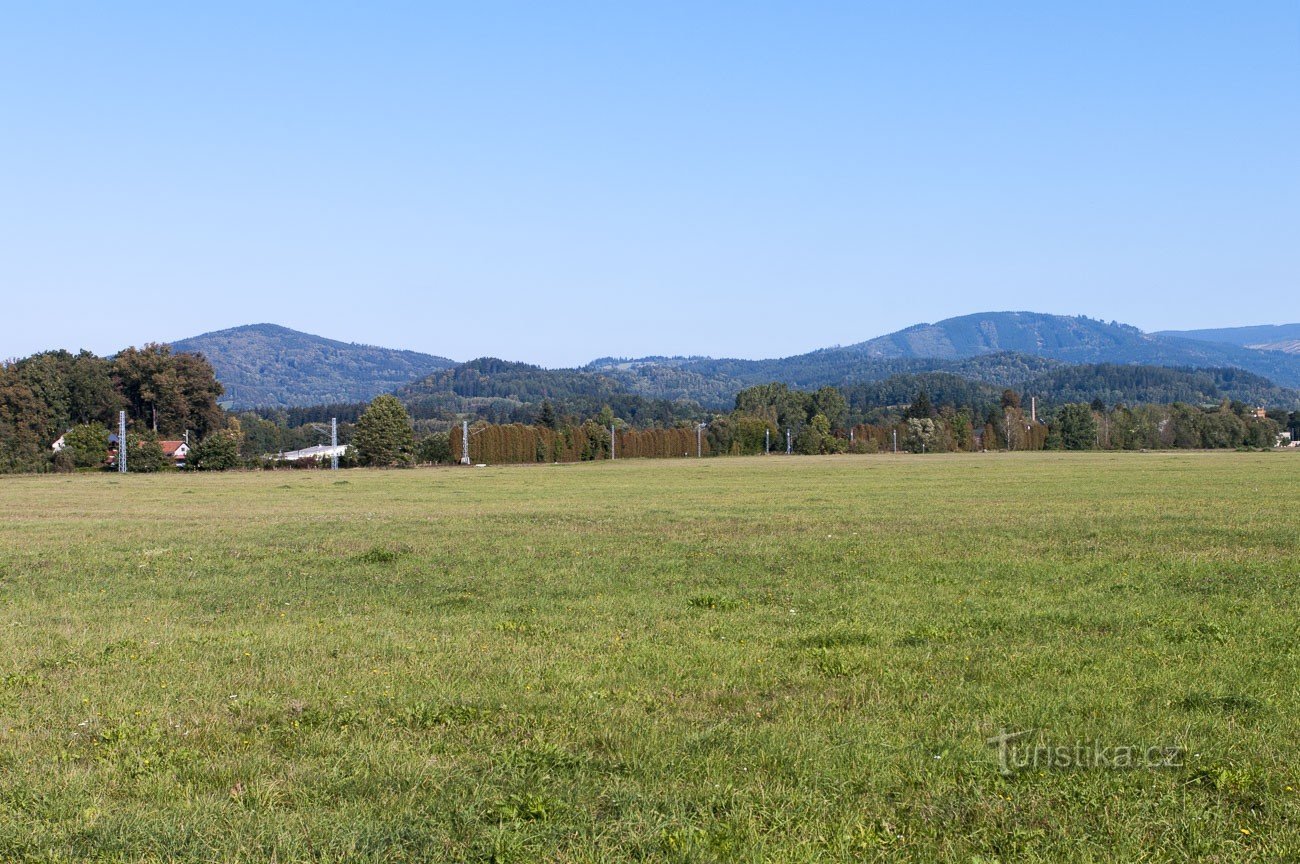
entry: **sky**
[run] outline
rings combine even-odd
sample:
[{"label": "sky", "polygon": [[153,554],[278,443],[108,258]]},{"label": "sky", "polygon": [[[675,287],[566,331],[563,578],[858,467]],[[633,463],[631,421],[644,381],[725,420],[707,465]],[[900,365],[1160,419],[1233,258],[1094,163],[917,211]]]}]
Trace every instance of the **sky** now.
[{"label": "sky", "polygon": [[0,35],[0,358],[59,347],[100,352],[264,321],[344,340],[412,349],[463,360],[485,355],[562,367],[601,357],[661,354],[772,357],[864,340],[916,323],[992,309],[1082,314],[1156,330],[1300,321],[1300,3],[1265,0],[1250,3],[688,2],[424,2],[6,3]]}]

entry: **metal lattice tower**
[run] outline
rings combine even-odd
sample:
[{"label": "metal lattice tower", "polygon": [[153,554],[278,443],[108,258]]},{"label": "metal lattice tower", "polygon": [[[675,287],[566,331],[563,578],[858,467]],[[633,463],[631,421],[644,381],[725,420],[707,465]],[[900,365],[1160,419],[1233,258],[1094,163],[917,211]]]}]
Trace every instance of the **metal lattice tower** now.
[{"label": "metal lattice tower", "polygon": [[118,436],[118,473],[127,473],[127,453],[126,430],[126,415],[125,411],[119,411]]},{"label": "metal lattice tower", "polygon": [[792,441],[791,432],[790,428],[787,428],[786,437],[786,454],[791,456],[792,452]]},{"label": "metal lattice tower", "polygon": [[471,463],[469,452],[469,440],[468,421],[462,421],[462,444],[463,450],[460,462],[464,465],[470,465]]},{"label": "metal lattice tower", "polygon": [[337,426],[337,418],[331,418],[331,470],[338,470],[339,465]]}]

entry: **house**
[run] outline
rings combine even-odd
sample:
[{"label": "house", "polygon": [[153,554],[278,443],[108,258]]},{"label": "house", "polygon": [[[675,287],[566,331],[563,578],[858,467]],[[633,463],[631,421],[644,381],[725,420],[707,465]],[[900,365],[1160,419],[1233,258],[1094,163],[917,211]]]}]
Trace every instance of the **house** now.
[{"label": "house", "polygon": [[162,448],[164,455],[173,461],[177,467],[184,467],[190,448],[187,442],[183,440],[162,440],[158,442]]}]

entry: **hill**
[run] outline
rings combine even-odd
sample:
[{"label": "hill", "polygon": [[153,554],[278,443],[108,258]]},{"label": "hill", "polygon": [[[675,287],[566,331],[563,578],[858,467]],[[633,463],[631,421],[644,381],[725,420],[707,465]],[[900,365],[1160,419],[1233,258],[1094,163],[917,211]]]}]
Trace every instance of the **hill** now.
[{"label": "hill", "polygon": [[342,342],[271,324],[253,324],[199,335],[172,343],[173,350],[201,353],[212,365],[225,390],[225,400],[234,408],[273,406],[284,407],[367,400],[430,373],[456,365],[450,359],[421,353]]},{"label": "hill", "polygon": [[881,380],[895,374],[930,371],[961,371],[951,365],[993,357],[1012,366],[995,374],[997,379],[1008,384],[1020,383],[1042,369],[1033,368],[1043,362],[1057,361],[1072,364],[1129,364],[1186,368],[1241,368],[1288,387],[1300,387],[1300,356],[1166,335],[1148,334],[1128,325],[1085,318],[1026,312],[991,312],[952,318],[932,324],[922,324],[857,344],[772,360],[746,360],[699,358],[651,358],[598,361],[586,368],[621,378],[637,392],[650,397],[695,398],[708,405],[743,387],[775,380],[803,389]]},{"label": "hill", "polygon": [[[1300,406],[1300,391],[1280,387],[1264,377],[1235,368],[1178,368],[1125,364],[1072,364],[1006,352],[958,361],[908,360],[862,361],[857,379],[835,382],[855,411],[908,404],[924,389],[936,404],[965,405],[982,409],[997,403],[1004,387],[1038,397],[1042,406],[1100,400],[1108,405],[1186,403],[1200,405],[1217,403],[1225,399],[1290,409]],[[417,419],[450,419],[466,413],[497,422],[533,422],[544,400],[549,400],[560,415],[594,416],[607,404],[617,416],[638,425],[666,424],[733,408],[737,391],[774,381],[805,390],[826,385],[790,383],[776,366],[739,376],[709,379],[709,400],[657,398],[633,391],[631,384],[646,385],[646,379],[629,379],[631,368],[550,370],[486,357],[433,374],[395,391]],[[669,373],[673,366],[651,367]]]},{"label": "hill", "polygon": [[667,424],[699,414],[699,407],[696,403],[645,397],[633,392],[618,378],[586,370],[553,369],[492,358],[480,358],[430,375],[399,388],[395,392],[417,419],[451,419],[460,414],[469,413],[497,422],[534,422],[543,401],[550,401],[558,412],[582,417],[595,416],[608,404],[615,415],[638,425]]}]

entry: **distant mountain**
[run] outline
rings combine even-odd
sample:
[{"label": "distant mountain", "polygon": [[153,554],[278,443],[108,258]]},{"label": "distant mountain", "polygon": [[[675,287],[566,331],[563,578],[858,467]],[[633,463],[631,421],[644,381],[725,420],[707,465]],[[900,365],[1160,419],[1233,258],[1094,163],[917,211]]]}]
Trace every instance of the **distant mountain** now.
[{"label": "distant mountain", "polygon": [[[780,359],[755,361],[684,358],[598,361],[587,368],[622,377],[641,395],[687,397],[701,392],[714,401],[728,391],[770,380],[804,388],[881,380],[893,374],[928,371],[960,371],[948,365],[991,356],[1024,368],[1031,358],[1075,364],[1100,363],[1199,368],[1238,368],[1256,373],[1286,387],[1300,387],[1300,357],[1234,345],[1145,333],[1129,325],[1084,318],[1025,312],[995,312],[970,315],[912,327],[860,343]],[[1002,378],[1025,380],[1024,369]]]},{"label": "distant mountain", "polygon": [[225,390],[223,400],[235,408],[274,406],[284,407],[367,400],[440,369],[456,365],[446,358],[414,352],[341,342],[271,324],[253,324],[199,335],[172,343],[173,350],[202,353],[213,366]]},{"label": "distant mountain", "polygon": [[1278,351],[1294,354],[1300,354],[1300,323],[1280,325],[1261,325],[1227,328],[1180,331],[1161,331],[1155,335],[1168,336],[1199,341],[1224,343],[1261,350]]},{"label": "distant mountain", "polygon": [[[1245,347],[1245,343],[1203,340],[1174,333],[1145,333],[1129,325],[1091,319],[1027,312],[996,312],[964,316],[914,327],[848,347],[874,357],[945,357],[966,358],[1005,350],[1075,363],[1121,363],[1201,368],[1230,367],[1245,369],[1291,387],[1300,386],[1300,358],[1283,357],[1277,352]],[[1252,328],[1262,340],[1300,337],[1286,327]]]},{"label": "distant mountain", "polygon": [[956,359],[1001,352],[1013,352],[1074,362],[1111,360],[1114,353],[1131,354],[1147,347],[1148,337],[1136,328],[1113,322],[1109,324],[1084,317],[1073,317],[1025,312],[990,312],[951,318],[932,324],[921,324],[850,346],[848,350],[872,357],[889,358],[933,358]]},{"label": "distant mountain", "polygon": [[[798,389],[869,384],[900,376],[945,373],[989,387],[1042,388],[1042,396],[1091,394],[1105,401],[1214,401],[1221,398],[1287,405],[1300,385],[1300,354],[1288,353],[1288,334],[1300,334],[1300,325],[1203,332],[1239,339],[1269,339],[1273,351],[1170,334],[1150,334],[1117,322],[1026,312],[990,312],[922,324],[860,343],[776,359],[748,360],[702,357],[601,358],[580,369],[551,369],[487,358],[460,365],[432,355],[338,342],[266,323],[234,328],[175,342],[174,349],[201,352],[211,361],[233,407],[270,406],[288,407],[365,401],[380,393],[396,391],[420,416],[444,418],[468,411],[501,420],[530,418],[545,398],[575,414],[595,413],[606,403],[625,419],[654,418],[665,420],[732,408],[736,392],[758,383],[779,382]],[[1170,367],[1174,379],[1139,370],[1126,382],[1123,367]],[[1108,367],[1087,381],[1069,370],[1082,365]],[[1048,373],[1064,376],[1053,384]],[[1234,368],[1254,375],[1233,375]],[[1193,370],[1210,370],[1198,378]]]}]

